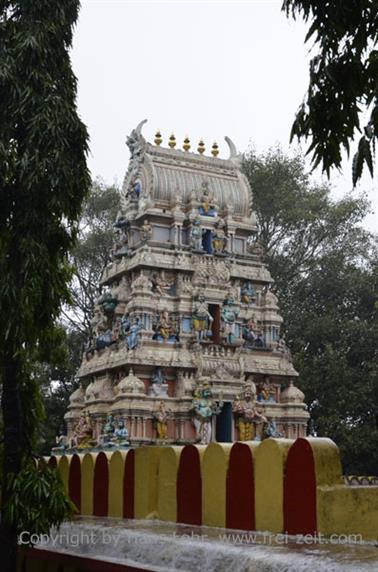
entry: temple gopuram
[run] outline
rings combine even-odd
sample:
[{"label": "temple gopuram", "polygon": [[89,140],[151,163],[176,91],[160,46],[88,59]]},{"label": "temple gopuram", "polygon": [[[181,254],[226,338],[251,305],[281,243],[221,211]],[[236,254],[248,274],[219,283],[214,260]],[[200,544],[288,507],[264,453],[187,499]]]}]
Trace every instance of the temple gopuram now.
[{"label": "temple gopuram", "polygon": [[67,436],[59,438],[55,450],[124,447],[146,444],[175,443],[179,444],[260,440],[270,436],[292,438],[305,436],[308,417],[303,393],[293,384],[298,373],[293,366],[290,352],[281,333],[282,319],[277,298],[272,289],[272,278],[264,261],[263,249],[257,240],[257,222],[253,207],[253,193],[241,169],[241,160],[232,141],[226,137],[230,152],[229,159],[218,158],[218,145],[214,142],[210,156],[205,156],[205,145],[201,140],[196,153],[191,152],[189,138],[184,139],[183,150],[177,149],[174,134],[168,139],[168,147],[163,147],[160,131],[156,134],[154,144],[148,143],[142,135],[143,120],[127,139],[131,158],[122,189],[120,212],[114,225],[114,243],[101,279],[100,292],[93,312],[92,331],[78,375],[81,384],[72,395],[66,416]]}]

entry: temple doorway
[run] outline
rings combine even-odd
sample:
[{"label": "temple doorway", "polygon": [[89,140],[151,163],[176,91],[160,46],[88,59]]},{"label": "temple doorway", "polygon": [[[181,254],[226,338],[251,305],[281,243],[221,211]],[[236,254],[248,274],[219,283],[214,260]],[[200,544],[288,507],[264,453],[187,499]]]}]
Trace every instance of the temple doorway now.
[{"label": "temple doorway", "polygon": [[213,318],[213,322],[211,324],[211,330],[212,334],[211,339],[215,344],[219,344],[221,343],[220,334],[221,318],[220,320],[220,309],[219,305],[213,304],[209,304],[209,312]]},{"label": "temple doorway", "polygon": [[217,442],[232,442],[232,427],[233,419],[232,410],[232,406],[231,402],[224,402],[221,413],[216,416],[216,425],[215,436]]}]

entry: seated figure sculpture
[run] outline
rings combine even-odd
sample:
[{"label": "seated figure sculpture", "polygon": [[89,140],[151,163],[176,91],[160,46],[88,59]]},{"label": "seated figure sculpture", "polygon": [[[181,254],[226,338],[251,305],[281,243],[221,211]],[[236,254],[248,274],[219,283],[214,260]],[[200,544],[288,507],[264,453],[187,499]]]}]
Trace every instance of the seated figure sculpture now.
[{"label": "seated figure sculpture", "polygon": [[179,341],[179,337],[177,325],[172,319],[169,314],[168,310],[165,309],[158,315],[153,325],[154,334],[152,339],[157,341],[164,342],[173,343]]},{"label": "seated figure sculpture", "polygon": [[125,426],[124,421],[121,416],[116,423],[112,414],[108,414],[103,430],[102,434],[99,439],[98,445],[103,449],[118,447],[125,447],[129,445],[128,436],[128,431]]},{"label": "seated figure sculpture", "polygon": [[112,446],[113,442],[115,428],[115,424],[114,419],[112,414],[108,414],[106,420],[105,424],[102,431],[102,434],[100,435],[98,445],[104,448]]},{"label": "seated figure sculpture", "polygon": [[73,432],[70,445],[70,448],[83,449],[89,448],[93,446],[95,442],[93,438],[93,429],[90,420],[89,416],[83,411],[80,416],[79,420]]},{"label": "seated figure sculpture", "polygon": [[152,384],[150,388],[149,394],[152,396],[168,396],[168,385],[166,382],[165,376],[162,368],[158,366],[155,370],[151,378]]},{"label": "seated figure sculpture", "polygon": [[215,254],[225,254],[227,250],[227,246],[228,240],[226,232],[226,226],[223,220],[219,218],[216,222],[214,226],[214,230],[212,234],[212,249]]},{"label": "seated figure sculpture", "polygon": [[242,284],[240,292],[241,294],[241,302],[248,305],[257,303],[256,302],[256,293],[254,289],[251,281],[247,281]]},{"label": "seated figure sculpture", "polygon": [[203,180],[201,190],[201,196],[200,200],[199,213],[204,216],[215,217],[217,216],[217,206],[215,203],[214,199],[210,196],[210,192],[208,187],[208,183]]}]

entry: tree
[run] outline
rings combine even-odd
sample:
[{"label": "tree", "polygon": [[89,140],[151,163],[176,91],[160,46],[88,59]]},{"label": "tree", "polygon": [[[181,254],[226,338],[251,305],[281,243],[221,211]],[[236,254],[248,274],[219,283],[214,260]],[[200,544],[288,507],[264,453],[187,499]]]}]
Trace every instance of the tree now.
[{"label": "tree", "polygon": [[[307,153],[311,153],[314,167],[320,164],[328,176],[332,167],[341,168],[342,148],[349,154],[350,144],[357,132],[361,133],[357,151],[354,156],[352,173],[353,185],[360,179],[365,162],[373,177],[373,158],[378,132],[378,52],[375,48],[378,38],[378,4],[376,0],[345,0],[341,2],[334,0],[324,1],[310,0],[284,0],[282,8],[287,14],[295,18],[298,13],[310,24],[305,41],[313,40],[319,51],[310,61],[310,75],[307,96],[297,112],[291,134],[291,141],[295,136],[312,140]],[[366,123],[362,130],[361,121],[367,115]]]},{"label": "tree", "polygon": [[80,330],[68,329],[59,324],[56,328],[54,351],[49,357],[49,362],[35,362],[35,374],[41,391],[41,395],[45,412],[39,433],[39,437],[36,448],[37,452],[42,455],[49,455],[55,442],[55,438],[64,427],[64,418],[69,402],[69,397],[78,386],[77,373],[80,366],[83,354],[82,349],[87,337]]},{"label": "tree", "polygon": [[329,436],[340,446],[345,471],[356,473],[371,473],[378,464],[378,394],[377,347],[378,335],[377,312],[374,303],[377,280],[377,247],[375,239],[360,226],[368,207],[366,201],[359,197],[348,196],[339,201],[331,200],[329,186],[313,184],[305,169],[303,158],[299,154],[289,158],[277,147],[260,156],[251,151],[245,155],[244,170],[252,187],[254,202],[260,225],[259,239],[265,247],[267,261],[273,276],[285,323],[286,340],[293,353],[294,364],[300,373],[299,383],[305,393],[312,420],[312,429],[320,436]]},{"label": "tree", "polygon": [[103,270],[109,259],[109,255],[114,241],[114,224],[119,207],[119,190],[114,186],[109,186],[98,180],[92,183],[91,191],[84,205],[83,213],[80,220],[78,240],[72,253],[71,260],[74,270],[70,288],[72,300],[70,306],[64,309],[63,316],[64,321],[75,331],[80,331],[88,337],[90,330],[90,320],[95,301],[98,296],[100,278]]},{"label": "tree", "polygon": [[46,416],[40,432],[38,451],[45,455],[49,454],[57,434],[64,425],[64,414],[66,413],[70,395],[78,386],[76,375],[81,363],[83,346],[90,336],[90,320],[98,293],[101,274],[108,259],[114,238],[114,230],[113,226],[119,206],[119,190],[113,186],[108,186],[99,180],[92,184],[90,193],[86,199],[79,225],[78,241],[70,257],[74,270],[70,286],[71,303],[64,308],[62,315],[62,324],[56,331],[56,340],[54,354],[50,356],[48,363],[38,363],[36,372],[42,391],[42,395]]},{"label": "tree", "polygon": [[[54,322],[59,315],[62,302],[69,299],[68,283],[71,273],[68,262],[68,253],[75,243],[82,202],[91,186],[86,163],[88,133],[76,113],[76,79],[72,71],[68,51],[72,43],[72,31],[78,15],[79,5],[78,0],[44,0],[40,2],[24,0],[0,2],[0,187],[0,314],[0,350],[2,394],[1,403],[3,423],[2,480],[2,513],[0,535],[0,547],[3,572],[15,571],[18,526],[15,502],[20,499],[15,493],[17,486],[36,475],[32,461],[37,421],[40,416],[38,390],[33,375],[33,365],[37,352],[41,361],[48,361],[52,349]],[[70,508],[61,503],[57,514],[43,515],[42,523],[57,522]],[[38,497],[37,515],[47,508],[39,494],[29,497],[35,501]],[[43,489],[47,495],[60,502],[59,491]],[[47,469],[47,482],[54,486]]]}]

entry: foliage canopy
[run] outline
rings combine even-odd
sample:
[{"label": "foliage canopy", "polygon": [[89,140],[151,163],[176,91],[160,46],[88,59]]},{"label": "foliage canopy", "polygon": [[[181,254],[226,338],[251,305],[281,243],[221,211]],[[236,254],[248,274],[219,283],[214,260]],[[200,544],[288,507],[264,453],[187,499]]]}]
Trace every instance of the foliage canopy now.
[{"label": "foliage canopy", "polygon": [[254,202],[260,225],[260,242],[265,246],[267,262],[272,273],[285,322],[286,340],[293,353],[294,363],[300,374],[299,383],[305,394],[312,420],[312,431],[318,435],[331,437],[341,449],[345,472],[349,473],[372,474],[378,465],[378,310],[376,306],[378,248],[376,239],[360,226],[369,207],[362,197],[347,196],[339,201],[332,200],[329,186],[312,184],[306,172],[303,159],[300,155],[289,157],[277,148],[258,156],[251,150],[244,158],[244,170],[252,187]]},{"label": "foliage canopy", "polygon": [[[69,53],[74,25],[78,17],[79,4],[77,0],[59,1],[55,0],[0,1],[0,268],[0,350],[2,395],[1,402],[4,435],[2,457],[2,512],[0,542],[3,571],[15,570],[18,523],[11,515],[15,514],[13,486],[29,469],[41,410],[38,387],[35,381],[33,366],[36,356],[48,361],[54,347],[54,322],[60,313],[62,303],[70,298],[68,285],[71,275],[68,255],[75,243],[82,202],[88,192],[90,181],[86,160],[88,134],[78,116],[76,106],[76,79],[71,68]],[[57,503],[57,511],[45,516],[55,523],[66,513],[66,506]],[[59,498],[59,490],[51,489],[52,503]],[[52,488],[55,479],[47,479]],[[32,494],[28,500],[37,499]]]},{"label": "foliage canopy", "polygon": [[[342,148],[349,154],[350,144],[358,131],[361,135],[353,161],[352,177],[354,186],[360,177],[365,163],[373,177],[375,145],[378,135],[378,51],[375,47],[378,39],[378,0],[284,0],[282,10],[295,18],[299,13],[310,26],[304,41],[312,40],[319,51],[311,60],[309,69],[310,75],[306,98],[298,110],[292,129],[291,138],[310,138],[311,142],[307,152],[312,154],[314,168],[321,163],[322,169],[329,175],[331,167],[340,168],[342,160]],[[362,127],[362,112],[365,112],[366,122]]]}]

